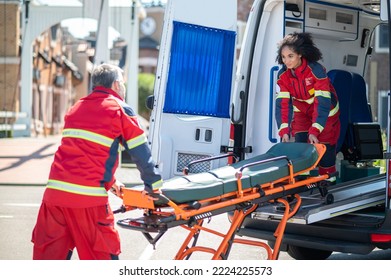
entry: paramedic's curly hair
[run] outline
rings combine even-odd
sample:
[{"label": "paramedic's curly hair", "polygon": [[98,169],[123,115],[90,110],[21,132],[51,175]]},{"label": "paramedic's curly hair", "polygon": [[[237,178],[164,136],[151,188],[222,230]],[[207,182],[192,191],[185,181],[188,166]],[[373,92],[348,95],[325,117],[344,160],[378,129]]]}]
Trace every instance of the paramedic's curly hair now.
[{"label": "paramedic's curly hair", "polygon": [[322,54],[320,50],[316,46],[313,41],[311,34],[307,33],[298,33],[296,32],[285,36],[282,41],[278,45],[278,54],[276,60],[279,64],[283,64],[281,53],[282,48],[286,46],[290,48],[291,50],[305,58],[309,62],[315,62],[322,59]]}]

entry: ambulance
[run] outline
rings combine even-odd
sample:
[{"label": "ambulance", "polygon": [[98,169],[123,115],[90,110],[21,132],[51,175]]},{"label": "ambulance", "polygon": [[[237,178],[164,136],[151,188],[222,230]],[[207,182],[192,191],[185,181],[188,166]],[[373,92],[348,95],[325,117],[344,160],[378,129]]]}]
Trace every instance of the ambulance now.
[{"label": "ambulance", "polygon": [[[237,0],[169,0],[167,3],[153,95],[147,101],[151,114],[148,140],[155,160],[165,180],[183,175],[183,170],[190,162],[201,161],[189,169],[189,173],[201,173],[263,154],[280,141],[275,120],[275,100],[277,90],[277,74],[281,67],[276,61],[278,42],[287,34],[295,32],[309,32],[324,56],[320,63],[325,67],[339,98],[341,129],[337,147],[337,182],[327,186],[326,192],[314,188],[302,194],[303,202],[297,213],[288,221],[281,248],[295,259],[326,259],[334,252],[352,253],[366,255],[374,250],[391,248],[390,173],[390,99],[389,20],[391,3],[387,0],[254,0],[244,29],[237,21]],[[273,244],[275,231],[283,210],[273,204],[263,203],[244,220],[238,231],[237,235],[261,239]],[[210,162],[201,159],[215,157]]]}]

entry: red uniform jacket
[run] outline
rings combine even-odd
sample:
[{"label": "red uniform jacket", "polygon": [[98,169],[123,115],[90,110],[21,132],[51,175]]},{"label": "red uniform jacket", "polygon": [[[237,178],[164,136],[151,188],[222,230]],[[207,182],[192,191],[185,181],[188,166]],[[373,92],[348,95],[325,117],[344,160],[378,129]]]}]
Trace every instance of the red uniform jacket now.
[{"label": "red uniform jacket", "polygon": [[124,148],[128,151],[133,161],[136,165],[147,188],[159,188],[162,183],[161,178],[152,159],[144,132],[139,126],[133,110],[112,90],[102,87],[96,87],[92,93],[78,101],[65,116],[65,122],[61,144],[56,152],[51,168],[48,182],[43,199],[46,203],[66,207],[90,207],[108,204],[108,198],[107,191],[115,181],[114,173],[118,165],[119,149]]},{"label": "red uniform jacket", "polygon": [[[318,137],[319,141],[333,145],[338,141],[340,125],[339,118],[339,107],[337,95],[329,79],[323,66],[317,62],[309,63],[303,58],[302,63],[298,68],[294,70],[294,74],[284,66],[279,72],[277,83],[281,90],[277,93],[276,104],[276,119],[280,137],[286,134],[294,136],[298,132],[307,132]],[[293,108],[293,119],[291,120],[292,110]]]}]

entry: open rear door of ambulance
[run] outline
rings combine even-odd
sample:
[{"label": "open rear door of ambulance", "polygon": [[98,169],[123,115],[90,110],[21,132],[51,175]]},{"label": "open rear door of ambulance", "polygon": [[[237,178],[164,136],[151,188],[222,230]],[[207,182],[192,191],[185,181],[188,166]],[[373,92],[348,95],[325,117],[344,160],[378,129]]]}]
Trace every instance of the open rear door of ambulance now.
[{"label": "open rear door of ambulance", "polygon": [[[164,179],[171,178],[182,174],[183,168],[193,161],[223,154],[222,150],[229,145],[230,127],[230,106],[235,70],[237,15],[237,0],[169,0],[166,7],[163,30],[155,82],[153,106],[150,120],[149,141],[154,159],[158,164]],[[216,160],[204,162],[190,166],[190,173],[198,173],[207,171],[227,163],[227,157]]]},{"label": "open rear door of ambulance", "polygon": [[[388,122],[387,126],[388,126],[387,136],[388,140],[387,147],[387,152],[385,153],[385,157],[387,160],[387,179],[386,200],[386,208],[391,210],[391,110],[391,102],[390,93],[389,91],[388,106]],[[391,0],[381,0],[381,13],[380,13],[382,21],[388,22],[388,42],[389,56],[391,53],[391,38],[390,40],[391,34]],[[389,77],[389,87],[391,91],[391,59],[388,59],[389,65],[389,69],[388,73]]]}]

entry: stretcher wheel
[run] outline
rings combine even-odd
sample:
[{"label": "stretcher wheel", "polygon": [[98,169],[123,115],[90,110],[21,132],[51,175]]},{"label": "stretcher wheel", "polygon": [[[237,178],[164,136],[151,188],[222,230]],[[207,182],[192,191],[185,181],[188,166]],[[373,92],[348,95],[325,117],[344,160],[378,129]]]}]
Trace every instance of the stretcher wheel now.
[{"label": "stretcher wheel", "polygon": [[231,211],[227,212],[227,214],[228,220],[231,224],[233,219],[234,213],[234,211]]},{"label": "stretcher wheel", "polygon": [[322,197],[326,197],[328,193],[328,189],[327,189],[330,185],[330,183],[329,182],[325,180],[326,181],[320,181],[318,185],[318,188],[320,193]]},{"label": "stretcher wheel", "polygon": [[328,193],[325,198],[326,205],[332,204],[334,202],[334,198],[333,194],[329,193]]}]

